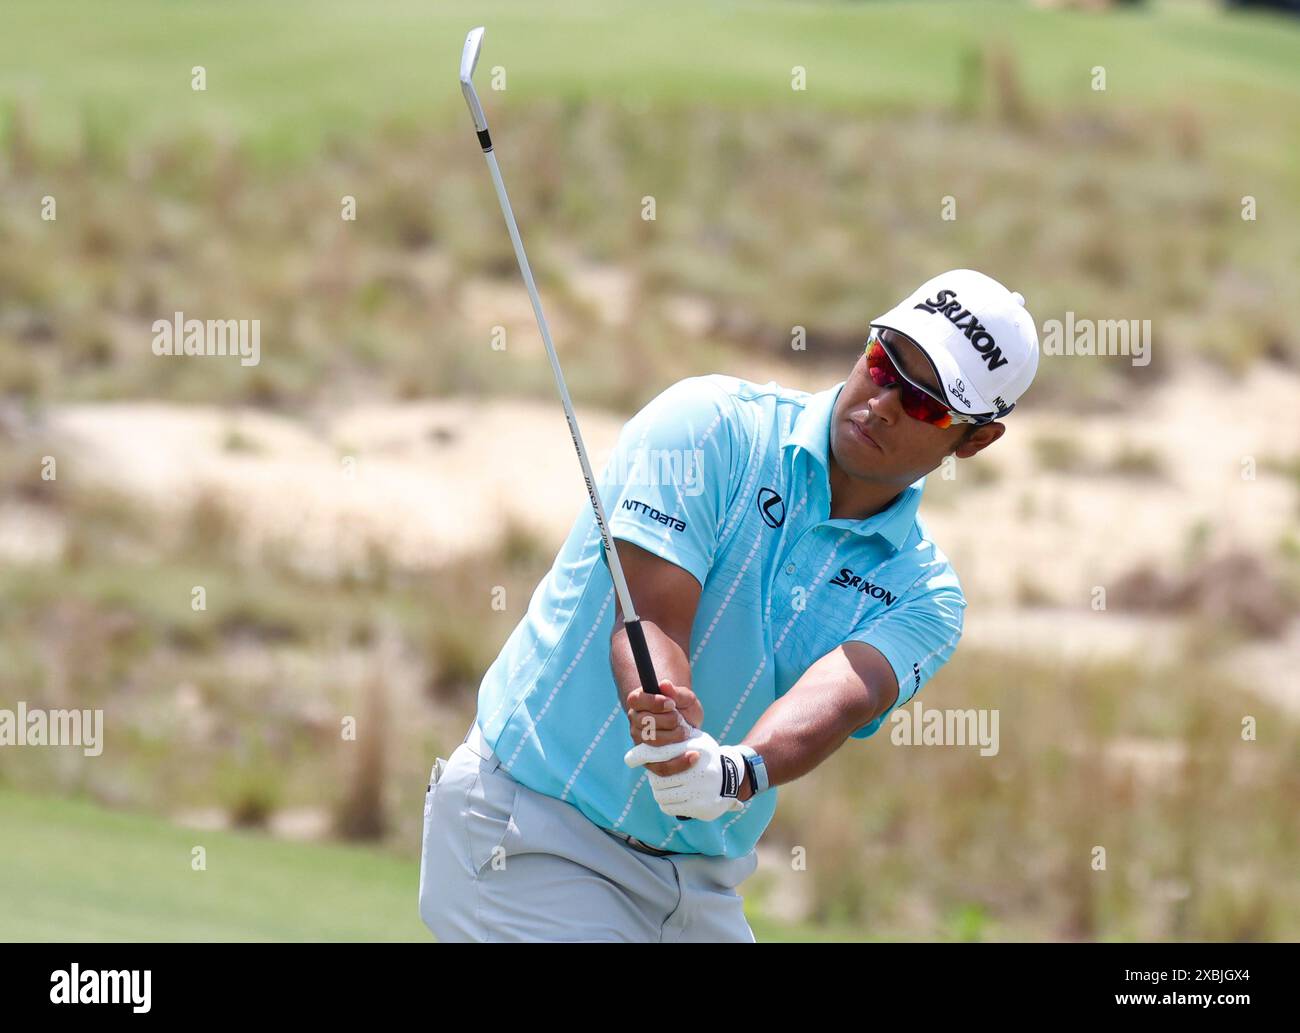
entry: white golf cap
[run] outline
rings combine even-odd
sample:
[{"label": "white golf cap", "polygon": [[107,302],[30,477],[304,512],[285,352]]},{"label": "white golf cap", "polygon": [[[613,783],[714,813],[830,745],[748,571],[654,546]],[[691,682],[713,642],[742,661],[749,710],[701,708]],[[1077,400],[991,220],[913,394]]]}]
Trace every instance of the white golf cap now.
[{"label": "white golf cap", "polygon": [[927,281],[902,302],[871,322],[871,326],[890,329],[911,339],[930,362],[948,407],[966,415],[1004,417],[1032,382],[1039,362],[1039,344],[1035,323],[1024,305],[1024,298],[983,273],[967,269],[950,270]]}]

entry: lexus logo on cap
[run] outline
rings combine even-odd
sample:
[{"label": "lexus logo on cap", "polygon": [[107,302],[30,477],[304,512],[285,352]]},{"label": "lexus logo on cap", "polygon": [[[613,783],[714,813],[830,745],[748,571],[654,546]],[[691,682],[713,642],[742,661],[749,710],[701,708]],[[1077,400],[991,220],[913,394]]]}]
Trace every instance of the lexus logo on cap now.
[{"label": "lexus logo on cap", "polygon": [[765,523],[770,527],[777,528],[783,523],[785,515],[784,503],[780,495],[770,488],[765,487],[759,490],[757,498],[758,509]]}]

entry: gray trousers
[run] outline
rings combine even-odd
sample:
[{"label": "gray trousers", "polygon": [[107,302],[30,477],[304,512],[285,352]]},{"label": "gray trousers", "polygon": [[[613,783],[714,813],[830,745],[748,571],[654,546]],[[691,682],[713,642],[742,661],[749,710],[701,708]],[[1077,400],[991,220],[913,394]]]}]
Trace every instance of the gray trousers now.
[{"label": "gray trousers", "polygon": [[435,759],[425,802],[419,897],[420,914],[427,927],[443,942],[538,942],[596,941],[639,942],[755,942],[735,888],[756,869],[755,851],[737,859],[697,854],[654,856],[641,852],[592,822],[573,805],[530,789],[513,779],[488,747],[476,723],[448,760]]}]

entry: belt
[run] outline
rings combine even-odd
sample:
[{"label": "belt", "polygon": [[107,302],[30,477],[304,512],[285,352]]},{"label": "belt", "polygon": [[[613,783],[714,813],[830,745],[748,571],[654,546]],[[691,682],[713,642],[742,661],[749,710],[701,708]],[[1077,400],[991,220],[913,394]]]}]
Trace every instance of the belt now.
[{"label": "belt", "polygon": [[676,855],[682,852],[663,850],[649,845],[638,839],[620,831],[603,828],[602,830],[618,838],[634,849],[653,856],[663,856]]},{"label": "belt", "polygon": [[[475,718],[463,741],[473,753],[490,764],[489,770],[495,771],[502,763],[485,739]],[[646,854],[659,857],[679,854],[682,852],[665,850],[652,846],[624,832],[597,826],[609,834],[619,839],[633,849]]]}]

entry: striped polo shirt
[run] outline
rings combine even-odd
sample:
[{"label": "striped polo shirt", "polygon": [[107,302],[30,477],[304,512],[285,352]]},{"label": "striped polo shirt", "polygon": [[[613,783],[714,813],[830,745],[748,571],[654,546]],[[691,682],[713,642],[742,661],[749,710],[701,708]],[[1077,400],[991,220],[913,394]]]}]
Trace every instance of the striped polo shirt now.
[{"label": "striped polo shirt", "polygon": [[[768,707],[791,688],[814,662],[848,640],[868,642],[886,657],[898,677],[897,707],[905,704],[950,656],[960,636],[965,599],[948,559],[929,538],[917,514],[925,478],[907,487],[886,509],[866,519],[830,519],[829,442],[831,413],[843,382],[817,394],[715,374],[682,379],[658,395],[626,423],[596,484],[613,534],[688,570],[703,588],[690,639],[691,686],[704,708],[703,728],[722,744],[738,744]],[[477,723],[513,777],[528,787],[571,804],[599,826],[624,832],[665,850],[737,857],[751,851],[776,811],[778,786],[713,821],[680,821],[658,809],[644,767],[628,768],[622,757],[634,745],[611,671],[609,652],[616,616],[616,596],[591,508],[584,505],[550,569],[479,687]],[[887,713],[852,733],[854,738],[869,738],[888,717]]]}]

